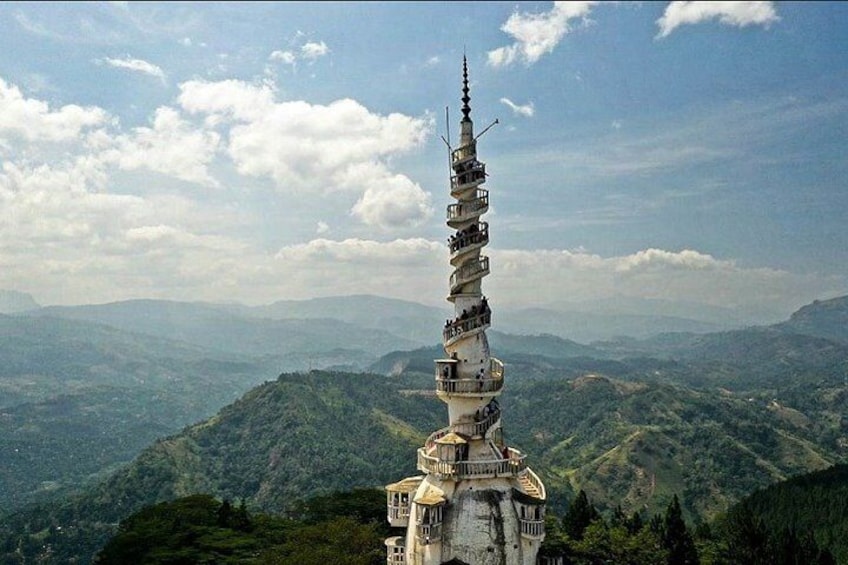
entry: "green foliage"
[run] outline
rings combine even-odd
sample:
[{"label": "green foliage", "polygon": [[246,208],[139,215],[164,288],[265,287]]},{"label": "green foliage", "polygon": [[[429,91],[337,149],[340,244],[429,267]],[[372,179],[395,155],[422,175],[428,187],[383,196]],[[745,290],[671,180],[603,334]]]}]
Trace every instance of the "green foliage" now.
[{"label": "green foliage", "polygon": [[[195,495],[146,507],[121,522],[117,533],[99,553],[95,561],[99,565],[124,565],[128,563],[143,565],[186,564],[280,564],[325,565],[329,563],[344,565],[371,565],[384,561],[383,536],[374,523],[363,523],[349,516],[348,512],[359,504],[380,494],[385,506],[385,495],[377,491],[367,492],[363,490],[354,493],[336,493],[302,503],[303,508],[322,508],[322,519],[312,522],[287,519],[261,514],[250,516],[243,503],[234,509],[228,501],[220,502],[207,495]],[[343,513],[334,516],[335,509]]]},{"label": "green foliage", "polygon": [[842,464],[824,470],[799,476],[758,491],[747,497],[729,511],[723,525],[728,533],[729,550],[732,555],[750,559],[760,559],[764,556],[778,560],[794,555],[799,555],[811,563],[833,558],[839,563],[848,563],[848,475],[848,465]]}]

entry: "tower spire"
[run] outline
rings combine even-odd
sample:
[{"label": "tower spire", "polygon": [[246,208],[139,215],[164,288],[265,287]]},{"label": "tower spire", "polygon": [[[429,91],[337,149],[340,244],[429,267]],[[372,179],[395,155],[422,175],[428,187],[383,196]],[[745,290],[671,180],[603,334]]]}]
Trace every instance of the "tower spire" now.
[{"label": "tower spire", "polygon": [[465,55],[463,57],[463,86],[462,90],[463,94],[462,100],[463,104],[462,111],[463,115],[462,122],[471,122],[470,114],[471,110],[469,103],[470,101],[469,90],[470,92],[469,85],[468,76],[467,59]]}]

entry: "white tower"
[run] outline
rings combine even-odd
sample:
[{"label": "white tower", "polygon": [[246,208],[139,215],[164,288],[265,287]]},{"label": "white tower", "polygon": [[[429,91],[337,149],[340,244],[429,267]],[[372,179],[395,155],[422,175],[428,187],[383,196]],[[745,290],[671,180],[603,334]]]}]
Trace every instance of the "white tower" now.
[{"label": "white tower", "polygon": [[447,358],[436,360],[436,393],[448,406],[449,425],[431,434],[417,453],[417,467],[423,474],[387,486],[389,524],[406,528],[406,535],[386,539],[388,565],[439,565],[445,563],[476,565],[534,565],[544,534],[545,488],[538,476],[526,465],[524,453],[504,443],[498,401],[504,382],[504,365],[491,355],[485,331],[491,325],[491,310],[482,290],[482,280],[489,272],[489,259],[480,253],[489,241],[488,224],[479,220],[488,209],[488,191],[480,187],[486,182],[485,165],[479,161],[470,113],[467,62],[463,60],[463,104],[459,147],[451,152],[451,195],[457,201],[447,207],[447,225],[455,232],[449,239],[451,274],[449,301],[455,305],[455,318],[444,325],[443,342]]}]

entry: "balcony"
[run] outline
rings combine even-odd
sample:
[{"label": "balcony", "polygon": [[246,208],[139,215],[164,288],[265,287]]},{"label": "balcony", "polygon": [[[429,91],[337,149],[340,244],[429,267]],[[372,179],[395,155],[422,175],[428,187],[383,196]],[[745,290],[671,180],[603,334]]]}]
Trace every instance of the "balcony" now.
[{"label": "balcony", "polygon": [[454,227],[473,218],[484,214],[488,209],[489,203],[488,190],[478,188],[474,198],[470,200],[452,204],[447,207],[447,222],[449,226]]},{"label": "balcony", "polygon": [[509,457],[505,459],[480,460],[452,462],[442,461],[437,457],[429,455],[424,447],[418,449],[417,456],[417,468],[424,472],[434,474],[444,478],[464,479],[477,478],[517,477],[526,470],[525,455],[513,448],[508,449]]},{"label": "balcony", "polygon": [[[455,373],[449,371],[445,373],[438,361],[437,363],[435,375],[437,393],[466,395],[477,396],[481,393],[493,393],[498,392],[503,388],[504,372],[504,364],[496,358],[490,358],[488,374],[478,378],[454,378]],[[477,433],[469,433],[457,428],[455,432],[473,436]]]},{"label": "balcony", "polygon": [[451,161],[453,167],[469,159],[476,157],[476,140],[472,140],[469,144],[465,145],[454,150],[451,155]]},{"label": "balcony", "polygon": [[425,441],[425,448],[427,452],[436,447],[436,441],[451,432],[472,438],[481,438],[485,436],[486,431],[499,421],[500,417],[500,410],[495,410],[485,418],[477,422],[456,424],[443,428],[432,433]]},{"label": "balcony", "polygon": [[489,240],[488,227],[488,222],[481,222],[473,225],[466,230],[462,230],[448,239],[448,245],[453,258],[460,253],[481,247],[487,244]]},{"label": "balcony", "polygon": [[416,536],[419,542],[424,545],[428,545],[441,540],[442,532],[442,523],[437,523],[435,524],[418,524],[416,527]]},{"label": "balcony", "polygon": [[491,323],[491,311],[487,310],[480,314],[464,319],[457,320],[445,327],[443,331],[443,341],[445,348],[464,337],[471,336],[489,327]]},{"label": "balcony", "polygon": [[457,294],[462,286],[479,279],[489,274],[489,257],[481,256],[477,260],[464,264],[452,273],[450,279],[450,284],[451,294]]},{"label": "balcony", "polygon": [[485,182],[486,175],[484,163],[474,161],[469,164],[467,169],[452,176],[450,180],[452,196],[456,197],[469,188],[474,187]]},{"label": "balcony", "polygon": [[405,552],[405,538],[402,536],[395,536],[386,539],[384,543],[385,543],[387,551],[387,556],[386,561],[387,565],[406,565]]},{"label": "balcony", "polygon": [[415,492],[423,480],[422,476],[405,478],[399,482],[386,486],[387,498],[387,519],[391,527],[407,527],[410,511],[410,500],[411,494]]},{"label": "balcony", "polygon": [[481,377],[483,378],[459,379],[437,379],[436,386],[437,394],[477,396],[485,394],[499,393],[503,387],[503,378]]},{"label": "balcony", "polygon": [[520,522],[521,536],[533,539],[543,539],[545,533],[544,520],[539,520],[523,519],[523,518],[518,521]]}]

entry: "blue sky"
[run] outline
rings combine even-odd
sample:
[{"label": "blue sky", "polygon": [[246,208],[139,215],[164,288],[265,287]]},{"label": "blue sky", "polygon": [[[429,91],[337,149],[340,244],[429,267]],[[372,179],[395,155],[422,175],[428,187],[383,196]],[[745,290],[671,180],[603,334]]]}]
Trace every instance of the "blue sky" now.
[{"label": "blue sky", "polygon": [[495,301],[510,306],[548,305],[618,297],[665,299],[785,314],[803,303],[848,292],[848,156],[848,4],[747,2],[596,3],[2,3],[0,13],[0,287],[31,292],[41,303],[86,303],[142,297],[263,303],[287,299],[366,292],[442,305],[449,272],[443,209],[448,202],[444,107],[451,106],[451,132],[457,137],[462,53],[471,66],[472,114],[478,132],[498,118],[478,147],[489,172],[492,275],[485,283]]}]

